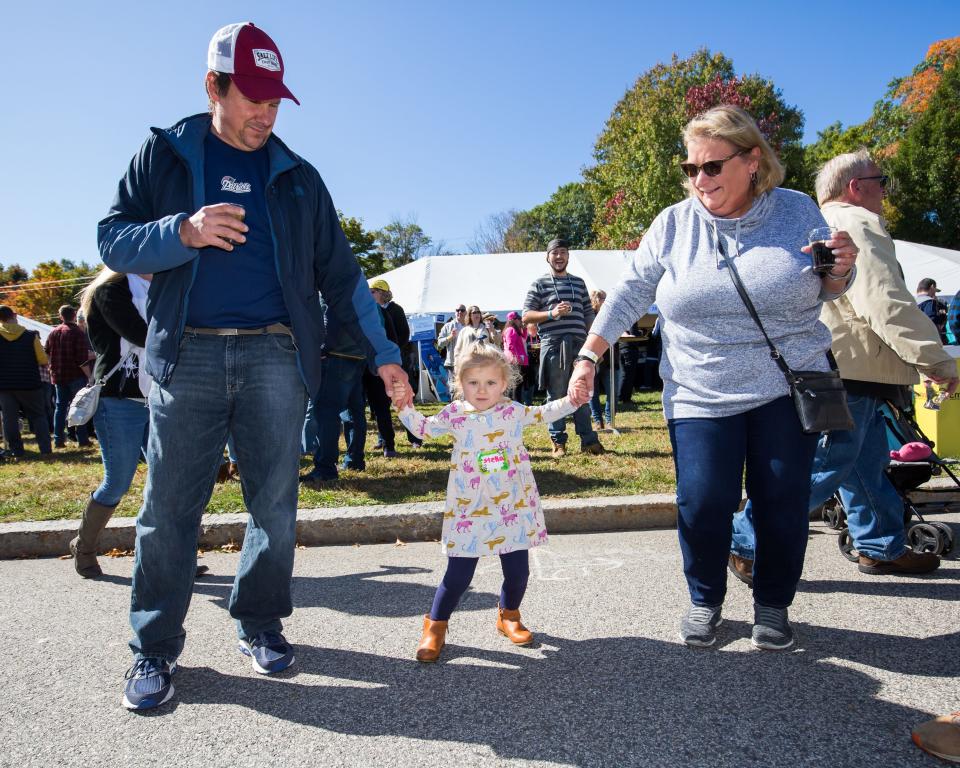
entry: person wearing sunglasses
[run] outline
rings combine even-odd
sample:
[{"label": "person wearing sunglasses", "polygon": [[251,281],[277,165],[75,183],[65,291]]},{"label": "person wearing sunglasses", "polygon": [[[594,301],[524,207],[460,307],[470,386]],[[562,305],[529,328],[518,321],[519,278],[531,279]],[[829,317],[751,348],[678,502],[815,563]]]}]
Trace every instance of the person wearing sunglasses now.
[{"label": "person wearing sunglasses", "polygon": [[456,308],[453,317],[442,326],[437,339],[437,350],[444,354],[444,367],[448,373],[448,379],[452,379],[454,366],[454,354],[458,333],[464,328],[466,321],[466,307],[460,303]]},{"label": "person wearing sunglasses", "polygon": [[591,390],[597,357],[655,302],[661,317],[663,401],[676,467],[679,541],[690,598],[679,636],[688,646],[713,646],[726,593],[727,563],[733,516],[740,504],[744,478],[754,506],[758,542],[754,579],[754,646],[768,650],[787,648],[794,643],[787,610],[793,600],[802,569],[807,538],[810,473],[818,436],[804,434],[786,381],[738,293],[730,273],[736,269],[773,343],[793,369],[829,371],[830,332],[818,321],[823,301],[838,297],[850,283],[857,250],[847,233],[839,232],[826,245],[835,252],[834,270],[824,275],[811,271],[807,233],[826,222],[809,196],[779,187],[785,170],[751,116],[736,106],[720,105],[691,120],[682,134],[688,157],[680,164],[689,198],[662,211],[651,224],[615,288],[609,292],[577,360],[569,391],[584,386]]},{"label": "person wearing sunglasses", "polygon": [[467,311],[467,323],[458,335],[454,351],[454,363],[464,349],[468,348],[471,344],[479,342],[496,344],[499,340],[499,333],[491,327],[491,323],[486,321],[484,314],[477,305],[470,305]]}]

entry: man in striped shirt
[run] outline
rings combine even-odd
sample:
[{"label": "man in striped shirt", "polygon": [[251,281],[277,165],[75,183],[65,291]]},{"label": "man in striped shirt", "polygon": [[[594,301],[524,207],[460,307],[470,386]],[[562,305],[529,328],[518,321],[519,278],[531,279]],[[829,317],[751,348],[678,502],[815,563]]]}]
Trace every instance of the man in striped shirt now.
[{"label": "man in striped shirt", "polygon": [[[560,399],[565,395],[577,352],[581,347],[595,316],[583,278],[566,273],[569,257],[569,245],[566,240],[558,238],[548,243],[546,260],[551,271],[537,279],[531,286],[525,299],[522,323],[538,323],[541,342],[539,377],[541,386],[546,390],[550,400]],[[606,453],[592,427],[588,406],[584,404],[572,415],[583,453],[598,454]],[[557,458],[566,454],[566,417],[549,424],[549,430],[553,445],[553,455]]]}]

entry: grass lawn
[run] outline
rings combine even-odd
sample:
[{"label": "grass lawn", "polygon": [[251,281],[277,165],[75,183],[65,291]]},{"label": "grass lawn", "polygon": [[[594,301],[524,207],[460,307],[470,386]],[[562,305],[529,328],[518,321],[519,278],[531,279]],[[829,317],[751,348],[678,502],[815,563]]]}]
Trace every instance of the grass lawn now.
[{"label": "grass lawn", "polygon": [[[584,497],[669,492],[675,487],[669,440],[661,410],[660,393],[637,393],[629,409],[616,415],[621,434],[601,433],[601,441],[611,453],[597,457],[581,454],[572,424],[568,419],[568,456],[558,460],[550,456],[550,441],[545,427],[533,426],[525,432],[525,441],[543,497]],[[0,463],[0,522],[79,518],[90,492],[97,487],[103,475],[98,448],[56,450],[52,459],[41,460],[30,436],[25,435],[26,457]],[[339,481],[320,491],[300,487],[299,508],[332,507],[443,500],[447,480],[451,439],[428,441],[420,451],[412,450],[398,427],[397,442],[399,458],[386,460],[372,447],[377,433],[368,433],[367,469],[363,473],[343,472]],[[212,513],[244,511],[240,482],[233,481],[216,486],[207,511]],[[146,471],[145,465],[140,466],[131,488],[117,509],[120,516],[135,516],[139,508]],[[439,411],[439,406],[421,406],[424,414]],[[303,458],[301,468],[308,469],[313,462]]]}]

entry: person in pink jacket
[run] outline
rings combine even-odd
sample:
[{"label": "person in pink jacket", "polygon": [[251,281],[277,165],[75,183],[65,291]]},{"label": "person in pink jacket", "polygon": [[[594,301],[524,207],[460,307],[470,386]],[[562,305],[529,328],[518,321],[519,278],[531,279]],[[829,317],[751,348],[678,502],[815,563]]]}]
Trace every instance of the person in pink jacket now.
[{"label": "person in pink jacket", "polygon": [[504,355],[510,363],[516,366],[521,376],[520,381],[509,394],[511,398],[521,400],[525,404],[529,404],[525,398],[526,390],[531,378],[530,364],[527,346],[528,332],[521,322],[519,313],[512,311],[507,315],[507,320],[502,335],[502,343]]}]

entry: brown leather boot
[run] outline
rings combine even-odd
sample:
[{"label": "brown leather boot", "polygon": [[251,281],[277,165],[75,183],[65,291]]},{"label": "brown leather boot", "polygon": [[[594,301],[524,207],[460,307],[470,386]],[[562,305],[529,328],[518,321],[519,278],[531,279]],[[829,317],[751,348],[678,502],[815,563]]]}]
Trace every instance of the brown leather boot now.
[{"label": "brown leather boot", "polygon": [[424,616],[423,631],[416,655],[417,661],[428,663],[436,662],[445,643],[445,637],[449,621],[437,621],[431,620],[429,614]]},{"label": "brown leather boot", "polygon": [[740,556],[730,552],[728,559],[728,570],[738,579],[749,587],[753,588],[753,569],[754,561]]},{"label": "brown leather boot", "polygon": [[531,644],[534,638],[532,633],[523,625],[519,610],[508,610],[498,606],[498,616],[496,624],[497,630],[509,639],[513,644],[523,646]]},{"label": "brown leather boot", "polygon": [[74,558],[75,569],[82,578],[97,578],[103,574],[96,557],[99,536],[114,512],[115,507],[109,507],[99,504],[91,496],[83,515],[77,537],[70,542],[69,549]]}]

